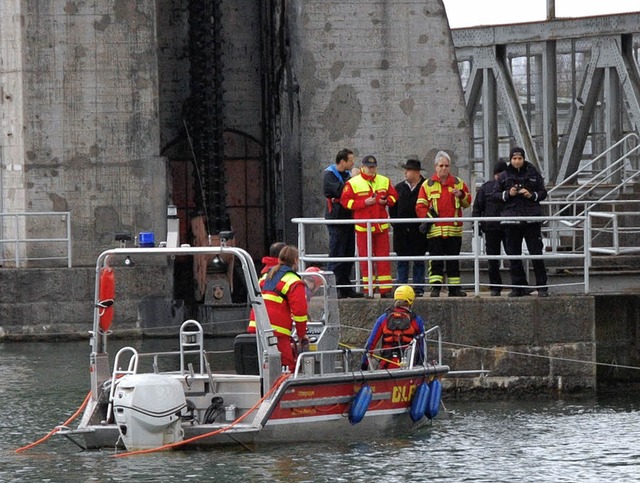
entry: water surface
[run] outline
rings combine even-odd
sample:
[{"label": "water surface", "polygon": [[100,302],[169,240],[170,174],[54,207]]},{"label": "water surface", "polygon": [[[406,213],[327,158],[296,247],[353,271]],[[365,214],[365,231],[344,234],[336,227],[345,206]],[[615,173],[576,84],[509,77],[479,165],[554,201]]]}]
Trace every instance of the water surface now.
[{"label": "water surface", "polygon": [[[88,392],[88,342],[67,342],[63,343],[0,343],[0,482],[37,481],[56,482],[79,481],[213,481],[351,482],[360,481],[395,482],[454,481],[501,482],[530,481],[640,481],[640,402],[627,398],[588,401],[500,402],[477,403],[445,401],[451,417],[438,419],[431,425],[403,438],[381,438],[361,443],[341,443],[338,435],[332,444],[302,444],[262,447],[255,451],[239,448],[214,451],[177,451],[123,458],[112,458],[113,450],[82,451],[62,438],[54,438],[25,453],[16,454],[15,449],[38,439],[73,414]],[[109,349],[113,355],[124,342],[116,342]],[[169,350],[173,341],[157,343]]]}]

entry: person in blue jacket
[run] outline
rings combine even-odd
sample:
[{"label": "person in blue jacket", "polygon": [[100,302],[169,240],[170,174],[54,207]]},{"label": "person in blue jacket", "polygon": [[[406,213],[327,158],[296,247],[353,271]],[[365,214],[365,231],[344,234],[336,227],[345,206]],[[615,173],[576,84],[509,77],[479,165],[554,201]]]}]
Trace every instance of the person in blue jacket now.
[{"label": "person in blue jacket", "polygon": [[422,318],[411,310],[415,297],[415,293],[412,287],[407,285],[401,285],[394,292],[394,305],[382,314],[376,321],[369,337],[365,345],[365,352],[362,362],[362,370],[368,369],[369,363],[369,353],[374,351],[379,342],[381,342],[381,348],[378,355],[374,353],[373,358],[380,360],[378,369],[392,369],[401,367],[403,360],[403,356],[413,340],[417,338],[416,358],[413,365],[423,363],[424,357],[423,336],[424,338],[424,322]]},{"label": "person in blue jacket", "polygon": [[[354,163],[354,155],[352,150],[344,148],[338,152],[335,159],[335,163],[327,167],[323,174],[323,193],[326,199],[325,212],[325,219],[331,220],[352,219],[352,212],[340,205],[340,198],[345,184],[351,177],[351,173]],[[353,257],[355,252],[355,239],[354,224],[327,224],[329,235],[329,257]],[[328,263],[328,270],[334,272],[338,291],[338,298],[363,298],[364,294],[357,292],[351,287],[351,273],[354,263],[353,261],[333,261]]]}]

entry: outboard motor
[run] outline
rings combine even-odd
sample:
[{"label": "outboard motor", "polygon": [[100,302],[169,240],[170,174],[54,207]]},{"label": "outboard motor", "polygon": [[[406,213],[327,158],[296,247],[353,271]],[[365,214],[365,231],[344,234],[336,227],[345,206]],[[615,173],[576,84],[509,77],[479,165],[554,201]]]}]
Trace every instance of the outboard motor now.
[{"label": "outboard motor", "polygon": [[164,445],[182,441],[184,435],[180,423],[180,413],[187,405],[183,389],[181,383],[172,377],[158,374],[137,374],[126,375],[120,379],[114,395],[113,408],[116,423],[121,437],[128,451],[155,448]]}]

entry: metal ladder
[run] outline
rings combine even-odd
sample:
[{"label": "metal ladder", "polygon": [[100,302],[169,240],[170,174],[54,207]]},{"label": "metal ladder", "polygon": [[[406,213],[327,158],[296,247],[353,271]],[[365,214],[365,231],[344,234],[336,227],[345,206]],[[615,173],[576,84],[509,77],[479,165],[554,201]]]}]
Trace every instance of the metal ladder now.
[{"label": "metal ladder", "polygon": [[[137,373],[137,370],[139,358],[138,352],[132,347],[127,346],[120,349],[115,356],[114,365],[114,369],[112,374],[106,418],[107,423],[111,417],[115,390],[118,380],[125,375],[133,375]],[[119,364],[119,360],[122,354],[127,352],[131,352],[127,369],[125,370],[120,369]]]},{"label": "metal ladder", "polygon": [[[180,332],[180,370],[182,375],[185,375],[185,354],[199,354],[200,364],[200,374],[204,374],[206,359],[205,361],[204,345],[203,330],[201,324],[195,320],[191,319],[186,321],[181,325]],[[197,349],[191,349],[195,347]]]}]

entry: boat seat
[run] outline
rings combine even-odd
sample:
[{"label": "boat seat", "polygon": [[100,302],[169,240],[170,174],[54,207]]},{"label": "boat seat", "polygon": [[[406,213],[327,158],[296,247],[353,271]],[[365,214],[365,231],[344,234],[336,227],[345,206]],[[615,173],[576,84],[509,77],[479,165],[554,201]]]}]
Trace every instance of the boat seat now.
[{"label": "boat seat", "polygon": [[235,337],[234,344],[235,370],[237,374],[244,375],[259,375],[259,363],[258,356],[256,334],[240,334]]}]

